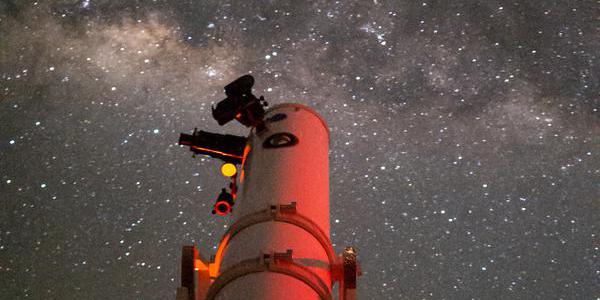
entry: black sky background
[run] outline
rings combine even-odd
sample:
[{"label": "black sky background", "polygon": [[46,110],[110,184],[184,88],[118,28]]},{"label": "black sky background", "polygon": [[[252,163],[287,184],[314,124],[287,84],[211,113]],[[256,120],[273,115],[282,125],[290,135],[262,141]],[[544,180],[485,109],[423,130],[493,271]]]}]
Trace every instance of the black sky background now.
[{"label": "black sky background", "polygon": [[210,215],[210,205],[225,181],[218,173],[219,162],[198,157],[194,161],[187,150],[176,145],[178,134],[197,127],[210,131],[245,134],[244,127],[234,124],[219,127],[210,116],[210,106],[223,98],[222,87],[239,76],[251,72],[256,79],[255,93],[272,103],[295,102],[310,105],[322,114],[331,127],[331,235],[337,251],[350,244],[357,248],[364,272],[358,287],[359,299],[595,299],[600,297],[600,217],[600,67],[600,7],[597,1],[111,1],[2,1],[0,8],[0,299],[173,299],[178,284],[180,246],[194,242],[206,253],[212,253],[229,220]]}]

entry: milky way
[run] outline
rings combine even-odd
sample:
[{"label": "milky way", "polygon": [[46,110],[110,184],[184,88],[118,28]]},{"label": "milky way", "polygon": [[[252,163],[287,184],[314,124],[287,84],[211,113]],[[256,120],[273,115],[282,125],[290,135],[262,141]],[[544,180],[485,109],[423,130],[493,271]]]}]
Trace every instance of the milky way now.
[{"label": "milky way", "polygon": [[331,131],[331,236],[337,251],[350,244],[357,249],[364,273],[358,284],[359,299],[596,299],[600,297],[600,66],[600,30],[597,1],[255,1],[22,1],[0,1],[0,299],[173,299],[179,282],[180,246],[195,243],[206,255],[213,252],[229,221],[210,214],[213,199],[227,182],[218,174],[219,162],[204,158],[192,159],[189,151],[176,145],[178,134],[196,127],[217,132],[245,135],[245,129],[235,124],[219,127],[210,116],[210,106],[223,98],[222,87],[242,74],[252,73],[256,79],[255,94],[264,96],[271,103],[296,102],[312,106],[328,121]]}]

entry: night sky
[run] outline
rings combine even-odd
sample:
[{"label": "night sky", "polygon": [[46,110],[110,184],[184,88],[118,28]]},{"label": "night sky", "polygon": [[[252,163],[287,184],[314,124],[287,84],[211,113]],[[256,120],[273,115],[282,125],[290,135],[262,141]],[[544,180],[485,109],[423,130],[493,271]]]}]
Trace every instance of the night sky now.
[{"label": "night sky", "polygon": [[131,1],[85,0],[39,1],[1,0],[0,15],[0,299],[174,299],[179,280],[180,246],[195,243],[205,254],[212,253],[230,220],[210,214],[214,199],[227,180],[218,173],[220,162],[201,157],[192,160],[189,150],[176,145],[179,134],[197,127],[210,131],[243,135],[248,131],[237,123],[219,127],[210,114],[210,106],[224,98],[223,87],[238,76],[250,73],[256,78],[255,95],[263,95],[271,104],[294,102],[310,105],[324,116],[330,125],[331,235],[337,252],[349,245],[356,247],[364,271],[357,290],[360,299],[600,299],[600,4],[594,0],[316,1]]}]

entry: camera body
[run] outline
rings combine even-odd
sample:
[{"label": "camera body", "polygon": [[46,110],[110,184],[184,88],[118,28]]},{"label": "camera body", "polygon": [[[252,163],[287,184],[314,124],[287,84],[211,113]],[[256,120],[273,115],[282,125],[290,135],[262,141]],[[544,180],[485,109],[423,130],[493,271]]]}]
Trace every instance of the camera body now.
[{"label": "camera body", "polygon": [[244,75],[224,87],[227,98],[217,103],[216,107],[212,107],[212,112],[213,118],[217,121],[219,125],[223,125],[235,119],[246,127],[259,127],[263,124],[263,120],[265,112],[264,108],[267,104],[262,96],[258,98],[252,94],[252,88],[254,84],[254,78],[250,75]]}]

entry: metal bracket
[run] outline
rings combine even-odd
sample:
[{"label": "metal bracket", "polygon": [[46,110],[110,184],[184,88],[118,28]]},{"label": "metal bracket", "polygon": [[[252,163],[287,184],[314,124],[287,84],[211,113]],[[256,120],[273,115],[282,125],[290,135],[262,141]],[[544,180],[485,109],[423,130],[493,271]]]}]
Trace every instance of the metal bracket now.
[{"label": "metal bracket", "polygon": [[221,290],[228,284],[236,279],[252,273],[267,272],[279,273],[293,277],[303,282],[313,289],[322,300],[331,300],[332,296],[327,285],[321,279],[321,278],[308,268],[294,262],[292,256],[292,250],[288,250],[283,253],[273,253],[260,255],[256,258],[242,261],[224,271],[214,282],[211,286],[205,299],[210,300],[214,299]]},{"label": "metal bracket", "polygon": [[[199,278],[196,293],[200,295],[200,299],[213,299],[222,288],[228,283],[247,274],[267,271],[285,274],[299,279],[311,286],[322,299],[332,299],[329,288],[336,281],[340,281],[339,300],[356,300],[356,278],[362,274],[354,248],[348,246],[339,256],[335,254],[329,238],[316,223],[297,212],[297,203],[293,201],[289,204],[271,205],[266,209],[244,216],[233,224],[224,235],[220,242],[215,257],[208,262],[203,259],[198,251],[194,247],[194,268],[198,273]],[[295,261],[292,257],[292,249],[282,253],[263,254],[257,258],[242,261],[221,273],[220,268],[223,256],[231,239],[241,231],[254,225],[271,221],[291,224],[301,228],[313,236],[325,250],[328,258],[332,282],[327,284],[322,281],[319,277],[306,266],[300,263],[302,259]]]},{"label": "metal bracket", "polygon": [[361,274],[360,266],[358,265],[357,256],[355,251],[353,247],[346,247],[344,251],[341,255],[341,273],[339,293],[339,300],[356,300],[356,284],[357,276],[360,276]]},{"label": "metal bracket", "polygon": [[313,236],[322,246],[328,257],[329,263],[331,268],[338,264],[339,259],[336,256],[328,237],[316,223],[304,216],[297,213],[295,201],[287,205],[272,205],[267,209],[259,211],[255,213],[244,216],[233,224],[224,235],[218,247],[213,265],[216,273],[210,275],[215,277],[219,275],[219,270],[223,255],[231,239],[240,232],[245,229],[257,224],[271,221],[280,222],[291,224],[301,228]]}]

